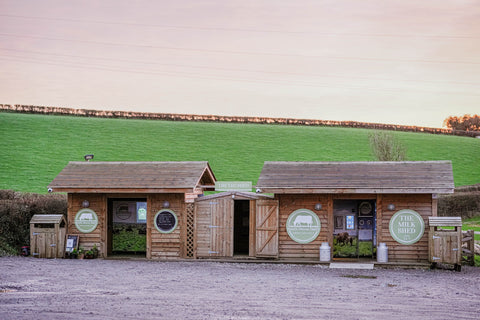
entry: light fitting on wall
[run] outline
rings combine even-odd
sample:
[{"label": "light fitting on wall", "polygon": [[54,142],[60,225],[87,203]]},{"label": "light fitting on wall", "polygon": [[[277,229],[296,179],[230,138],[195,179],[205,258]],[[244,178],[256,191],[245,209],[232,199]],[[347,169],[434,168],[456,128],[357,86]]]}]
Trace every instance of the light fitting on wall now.
[{"label": "light fitting on wall", "polygon": [[84,156],[84,159],[87,161],[89,161],[93,159],[94,157],[94,155],[92,154],[88,154]]},{"label": "light fitting on wall", "polygon": [[169,201],[165,200],[162,205],[164,209],[165,208],[169,208],[170,206],[170,205]]},{"label": "light fitting on wall", "polygon": [[88,200],[84,200],[82,203],[82,207],[84,208],[88,208],[90,204]]},{"label": "light fitting on wall", "polygon": [[322,209],[322,204],[321,203],[317,203],[316,205],[315,203],[314,209],[318,211]]},{"label": "light fitting on wall", "polygon": [[395,210],[395,205],[393,204],[388,204],[387,207],[388,210],[391,211]]}]

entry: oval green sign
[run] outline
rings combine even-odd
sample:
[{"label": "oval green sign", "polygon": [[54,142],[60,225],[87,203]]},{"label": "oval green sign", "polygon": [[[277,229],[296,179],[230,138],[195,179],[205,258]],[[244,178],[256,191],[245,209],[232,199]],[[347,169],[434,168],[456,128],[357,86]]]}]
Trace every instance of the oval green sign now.
[{"label": "oval green sign", "polygon": [[89,233],[96,229],[96,228],[98,224],[98,217],[94,211],[90,209],[86,208],[84,208],[77,212],[74,222],[76,227],[80,232],[85,233]]},{"label": "oval green sign", "polygon": [[410,245],[415,243],[419,241],[423,235],[425,226],[424,221],[420,214],[413,210],[408,209],[404,209],[395,213],[391,219],[389,223],[389,230],[391,235],[398,243],[406,245]]},{"label": "oval green sign", "polygon": [[321,228],[321,224],[319,219],[317,215],[313,212],[307,209],[298,209],[289,215],[286,225],[287,232],[291,239],[298,243],[304,244],[309,243],[316,239],[320,232]]}]

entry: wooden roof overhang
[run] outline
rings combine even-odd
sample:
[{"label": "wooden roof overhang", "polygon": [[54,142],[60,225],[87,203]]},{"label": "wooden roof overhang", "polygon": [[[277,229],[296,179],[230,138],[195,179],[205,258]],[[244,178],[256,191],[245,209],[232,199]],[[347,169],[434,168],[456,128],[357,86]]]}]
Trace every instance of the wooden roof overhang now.
[{"label": "wooden roof overhang", "polygon": [[206,190],[214,190],[216,179],[207,161],[188,161],[186,162],[70,162],[48,186],[54,192],[79,193],[192,193],[199,189]]},{"label": "wooden roof overhang", "polygon": [[232,198],[236,200],[273,200],[273,196],[266,195],[258,193],[249,192],[231,191],[225,191],[227,192],[222,192],[208,195],[196,198],[195,201],[199,202],[204,201],[208,201],[221,198]]},{"label": "wooden roof overhang", "polygon": [[403,161],[401,162],[265,162],[260,176],[256,186],[259,192],[282,194],[310,194],[314,193],[331,194],[417,194],[454,193],[454,184],[451,161]]}]

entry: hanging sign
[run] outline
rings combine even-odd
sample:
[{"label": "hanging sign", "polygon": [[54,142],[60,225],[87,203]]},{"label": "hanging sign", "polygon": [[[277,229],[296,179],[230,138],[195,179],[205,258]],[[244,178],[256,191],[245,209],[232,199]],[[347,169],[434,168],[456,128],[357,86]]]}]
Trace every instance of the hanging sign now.
[{"label": "hanging sign", "polygon": [[75,216],[74,222],[76,227],[80,232],[85,233],[89,233],[95,230],[98,224],[98,217],[96,213],[92,210],[88,208],[84,208],[77,212]]},{"label": "hanging sign", "polygon": [[354,230],[355,228],[355,220],[353,215],[347,215],[346,218],[346,229],[349,230]]},{"label": "hanging sign", "polygon": [[146,223],[147,217],[147,202],[138,202],[136,203],[137,215],[137,223]]},{"label": "hanging sign", "polygon": [[310,210],[306,209],[298,209],[289,215],[286,225],[287,232],[291,239],[298,243],[304,244],[309,243],[316,239],[319,234],[321,229],[321,225],[320,221],[318,217],[315,213]]},{"label": "hanging sign", "polygon": [[162,233],[170,233],[174,231],[178,223],[178,220],[176,215],[172,210],[166,209],[161,209],[155,216],[154,220],[154,224],[157,230]]},{"label": "hanging sign", "polygon": [[389,230],[391,235],[398,243],[406,245],[410,245],[415,243],[420,240],[424,233],[425,226],[424,221],[420,214],[413,210],[408,209],[404,209],[399,211],[394,214],[389,223]]}]

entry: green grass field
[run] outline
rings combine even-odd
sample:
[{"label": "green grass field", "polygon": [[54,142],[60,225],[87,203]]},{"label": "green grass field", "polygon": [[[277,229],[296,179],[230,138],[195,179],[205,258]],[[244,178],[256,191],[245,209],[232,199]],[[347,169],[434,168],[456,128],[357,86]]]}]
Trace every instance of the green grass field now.
[{"label": "green grass field", "polygon": [[[463,223],[462,230],[473,230],[476,232],[480,232],[480,216],[475,216],[475,217],[463,220]],[[474,237],[476,241],[480,241],[480,235],[476,234],[475,235]]]},{"label": "green grass field", "polygon": [[[0,112],[0,189],[12,189],[17,191],[46,193],[47,186],[69,161],[83,161],[83,156],[92,152],[95,156],[94,161],[181,161],[208,160],[218,180],[244,180],[256,183],[264,161],[370,161],[374,159],[370,149],[368,137],[372,130],[347,128],[211,123],[90,118],[20,114]],[[394,132],[407,148],[408,160],[452,160],[456,186],[480,183],[480,139],[453,136],[400,132]]]}]

